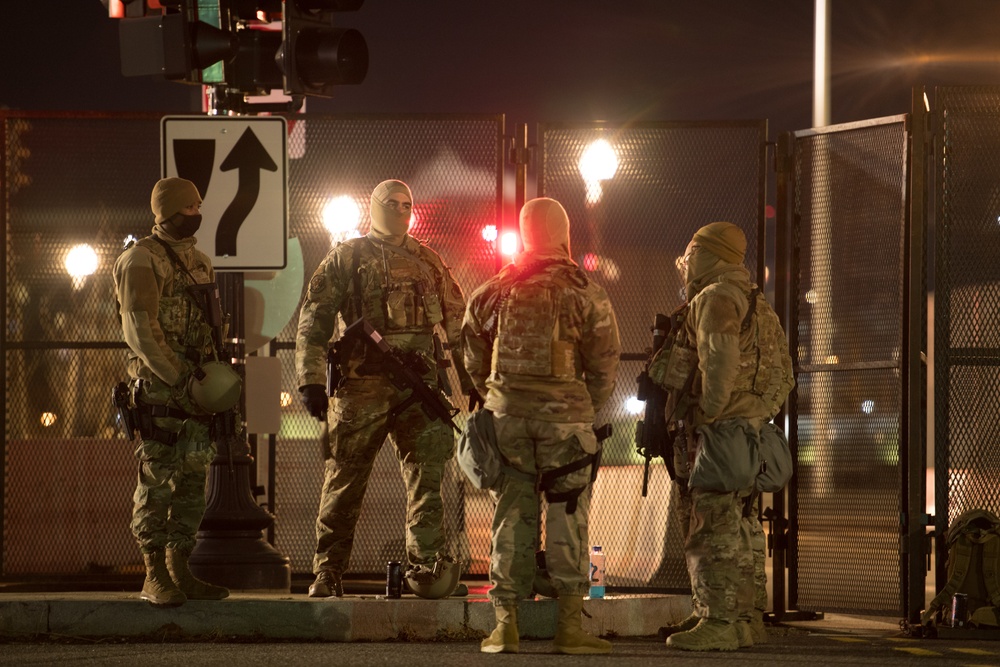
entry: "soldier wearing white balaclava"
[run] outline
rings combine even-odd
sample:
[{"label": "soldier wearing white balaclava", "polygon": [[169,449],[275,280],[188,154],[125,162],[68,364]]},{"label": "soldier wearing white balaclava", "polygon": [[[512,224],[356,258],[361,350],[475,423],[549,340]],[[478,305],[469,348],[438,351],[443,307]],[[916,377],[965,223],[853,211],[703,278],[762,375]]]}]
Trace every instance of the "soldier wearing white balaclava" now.
[{"label": "soldier wearing white balaclava", "polygon": [[558,618],[554,646],[557,652],[572,654],[609,654],[611,643],[582,631],[583,597],[589,592],[588,521],[591,484],[596,475],[599,446],[593,428],[595,415],[605,405],[615,386],[621,348],[616,318],[608,296],[570,257],[569,219],[562,205],[549,197],[527,201],[520,214],[520,232],[525,251],[472,294],[465,315],[462,336],[466,367],[492,416],[499,452],[522,477],[506,475],[490,491],[495,503],[489,596],[495,607],[497,626],[480,647],[485,654],[519,651],[518,602],[529,595],[535,575],[535,543],[538,527],[539,480],[547,500],[545,566],[558,597]]},{"label": "soldier wearing white balaclava", "polygon": [[371,229],[367,235],[337,243],[315,270],[300,310],[295,357],[297,382],[305,408],[329,430],[324,480],[316,526],[317,544],[312,568],[317,577],[308,590],[311,597],[343,596],[342,577],[349,565],[356,527],[374,460],[387,437],[395,448],[407,495],[406,545],[407,581],[429,582],[426,589],[416,586],[414,593],[440,597],[443,587],[434,585],[430,572],[458,572],[443,529],[444,515],[441,486],[444,467],[454,454],[455,440],[450,425],[429,418],[417,402],[394,417],[390,411],[406,399],[410,390],[400,390],[390,381],[377,354],[362,342],[341,347],[336,366],[343,378],[330,398],[327,393],[327,351],[339,317],[348,325],[364,317],[391,347],[403,354],[419,356],[429,370],[424,382],[439,389],[438,365],[448,360],[435,358],[435,330],[443,331],[458,371],[463,393],[475,393],[471,381],[461,368],[459,332],[465,305],[464,295],[441,256],[408,233],[413,203],[410,188],[400,180],[385,180],[373,190],[370,201]]}]

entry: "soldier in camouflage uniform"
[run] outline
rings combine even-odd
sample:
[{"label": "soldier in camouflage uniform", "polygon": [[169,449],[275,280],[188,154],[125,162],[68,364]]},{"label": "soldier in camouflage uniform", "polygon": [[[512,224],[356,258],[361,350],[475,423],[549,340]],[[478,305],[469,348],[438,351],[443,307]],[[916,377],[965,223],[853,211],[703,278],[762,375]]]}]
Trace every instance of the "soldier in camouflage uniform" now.
[{"label": "soldier in camouflage uniform", "polygon": [[[715,222],[698,229],[677,265],[685,280],[688,305],[677,314],[680,325],[675,338],[659,352],[650,367],[650,378],[669,391],[665,418],[680,427],[675,442],[675,464],[680,488],[680,511],[686,526],[685,552],[691,581],[694,614],[678,626],[665,628],[669,634],[667,645],[687,650],[733,650],[766,640],[762,617],[767,604],[762,529],[756,517],[757,496],[752,486],[724,493],[687,484],[707,428],[715,433],[735,433],[746,442],[746,429],[757,430],[776,415],[794,384],[790,355],[778,318],[742,265],[747,244],[742,230],[728,222]],[[733,423],[741,428],[727,428]]]},{"label": "soldier in camouflage uniform", "polygon": [[[581,622],[583,596],[589,592],[587,528],[591,483],[596,472],[598,445],[593,429],[594,416],[605,404],[614,389],[621,349],[616,318],[606,292],[586,275],[570,257],[569,220],[563,207],[553,199],[539,198],[526,202],[519,217],[524,253],[474,292],[467,307],[462,333],[465,364],[493,417],[499,450],[515,469],[539,477],[548,501],[546,567],[558,596],[559,614],[554,648],[566,654],[610,653],[610,643],[583,632]],[[518,652],[517,604],[530,593],[535,572],[535,542],[538,526],[538,494],[532,482],[507,476],[490,492],[496,504],[492,530],[491,599],[495,606],[497,627],[481,646],[483,653]]]},{"label": "soldier in camouflage uniform", "polygon": [[376,186],[370,199],[371,229],[366,236],[337,243],[313,273],[300,313],[295,358],[298,384],[304,405],[315,418],[325,421],[329,406],[329,449],[316,528],[317,544],[313,565],[316,580],[309,590],[310,597],[343,596],[341,577],[348,566],[357,523],[374,460],[387,435],[395,447],[407,494],[406,547],[410,571],[431,568],[437,560],[449,559],[443,527],[444,513],[441,489],[444,466],[454,454],[455,439],[450,425],[428,417],[417,403],[391,420],[389,412],[409,394],[393,386],[371,346],[355,340],[343,348],[336,362],[343,377],[330,403],[327,393],[327,351],[339,318],[348,325],[362,317],[368,320],[390,346],[406,354],[420,355],[431,372],[423,379],[436,388],[438,360],[435,356],[435,326],[440,326],[446,335],[464,393],[475,392],[461,364],[459,333],[466,300],[440,255],[408,233],[413,198],[406,183],[390,179]]},{"label": "soldier in camouflage uniform", "polygon": [[209,436],[209,414],[193,401],[189,391],[192,374],[204,362],[214,358],[212,331],[203,310],[186,288],[196,284],[215,284],[215,275],[209,257],[195,248],[194,234],[199,227],[201,198],[194,184],[178,177],[159,180],[151,194],[151,207],[156,219],[152,234],[130,245],[117,259],[113,272],[124,338],[129,347],[127,367],[136,408],[147,413],[151,426],[134,453],[140,463],[131,526],[143,554],[147,572],[141,597],[155,605],[176,606],[188,599],[223,599],[229,590],[195,579],[188,568],[188,558],[195,544],[195,535],[206,509],[205,487],[208,468],[216,449]]}]

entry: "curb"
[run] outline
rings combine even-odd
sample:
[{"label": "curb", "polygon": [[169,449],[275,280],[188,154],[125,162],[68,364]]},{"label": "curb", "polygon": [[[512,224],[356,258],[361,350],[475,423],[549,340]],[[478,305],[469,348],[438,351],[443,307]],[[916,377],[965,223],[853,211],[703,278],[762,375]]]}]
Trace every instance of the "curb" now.
[{"label": "curb", "polygon": [[[223,601],[189,601],[176,608],[156,608],[129,593],[29,594],[0,594],[0,638],[51,635],[67,637],[154,637],[162,639],[269,639],[341,642],[411,640],[438,641],[484,638],[496,625],[492,605],[486,598],[430,600],[406,597],[396,600],[365,596],[321,599],[295,598],[285,595],[235,594]],[[583,629],[600,637],[655,636],[660,626],[680,621],[690,613],[690,599],[686,596],[626,596],[584,601]],[[557,600],[545,598],[520,602],[518,622],[524,639],[550,639],[555,635]]]}]

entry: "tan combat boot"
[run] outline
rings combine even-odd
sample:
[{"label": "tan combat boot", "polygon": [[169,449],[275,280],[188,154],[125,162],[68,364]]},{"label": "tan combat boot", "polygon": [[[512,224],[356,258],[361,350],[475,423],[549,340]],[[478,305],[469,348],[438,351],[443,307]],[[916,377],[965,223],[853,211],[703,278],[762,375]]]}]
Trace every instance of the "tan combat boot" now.
[{"label": "tan combat boot", "polygon": [[751,613],[751,617],[749,621],[749,626],[751,631],[754,644],[762,644],[767,643],[767,632],[763,617],[764,611],[755,608]]},{"label": "tan combat boot", "polygon": [[144,553],[143,556],[146,569],[146,576],[140,598],[147,601],[154,606],[165,607],[174,607],[182,605],[186,600],[186,596],[175,584],[172,580],[166,565],[164,551],[156,551],[151,553]]},{"label": "tan combat boot", "polygon": [[333,597],[342,598],[344,594],[341,575],[331,570],[325,569],[319,571],[313,584],[309,585],[308,596],[315,598],[326,598]]},{"label": "tan combat boot", "polygon": [[661,640],[666,640],[666,638],[674,634],[691,630],[698,624],[700,617],[693,611],[688,617],[677,623],[658,628],[658,635]]},{"label": "tan combat boot", "polygon": [[558,616],[556,633],[553,646],[556,651],[560,653],[576,655],[607,654],[611,652],[612,646],[610,642],[591,635],[583,631],[581,620],[583,605],[583,596],[560,595],[558,599]]},{"label": "tan combat boot", "polygon": [[748,648],[754,646],[754,636],[749,621],[739,620],[735,624],[735,628],[737,633],[738,643],[738,648]]},{"label": "tan combat boot", "polygon": [[688,651],[709,651],[713,650],[726,651],[732,651],[740,648],[740,639],[736,624],[716,619],[703,618],[694,629],[671,635],[666,641],[666,645]]},{"label": "tan combat boot", "polygon": [[481,653],[519,653],[519,633],[517,625],[517,603],[494,606],[497,624],[491,635],[481,642]]},{"label": "tan combat boot", "polygon": [[189,554],[176,550],[168,550],[166,561],[170,576],[182,592],[191,600],[220,600],[229,596],[229,590],[225,587],[214,585],[196,578],[190,571],[188,562]]}]

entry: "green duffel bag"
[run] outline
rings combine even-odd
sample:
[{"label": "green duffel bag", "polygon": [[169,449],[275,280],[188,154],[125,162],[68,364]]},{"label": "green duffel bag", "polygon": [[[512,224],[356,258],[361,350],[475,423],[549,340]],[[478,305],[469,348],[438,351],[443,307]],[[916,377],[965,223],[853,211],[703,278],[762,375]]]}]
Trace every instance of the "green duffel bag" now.
[{"label": "green duffel bag", "polygon": [[768,422],[762,426],[759,437],[758,450],[760,461],[760,470],[755,480],[755,486],[758,491],[769,493],[778,493],[786,486],[793,474],[793,462],[787,438],[784,432],[775,424]]},{"label": "green duffel bag", "polygon": [[695,431],[697,453],[690,475],[688,485],[693,488],[717,492],[732,492],[752,487],[760,470],[760,460],[757,448],[758,432],[745,418],[732,418],[697,427]]}]

